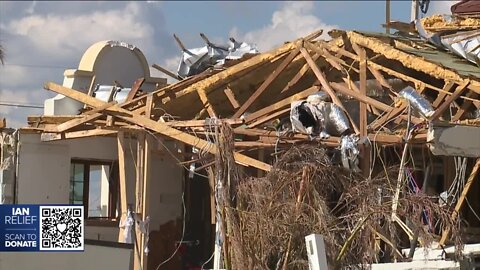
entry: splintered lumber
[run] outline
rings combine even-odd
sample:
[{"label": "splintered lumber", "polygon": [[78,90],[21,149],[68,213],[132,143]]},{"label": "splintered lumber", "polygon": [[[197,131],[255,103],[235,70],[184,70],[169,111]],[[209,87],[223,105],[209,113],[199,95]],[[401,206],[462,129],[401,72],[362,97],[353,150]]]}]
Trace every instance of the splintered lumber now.
[{"label": "splintered lumber", "polygon": [[335,104],[341,108],[347,116],[349,118],[350,122],[354,129],[355,133],[359,134],[359,130],[358,128],[347,111],[346,110],[343,105],[339,98],[337,97],[334,91],[329,84],[324,75],[320,70],[309,54],[305,48],[301,48],[300,51],[306,60],[312,70],[320,82],[324,89],[329,95],[333,102]]},{"label": "splintered lumber", "polygon": [[[218,147],[214,144],[189,134],[168,126],[163,123],[152,120],[144,116],[140,115],[119,107],[115,105],[117,111],[122,113],[125,115],[116,115],[117,117],[129,122],[148,129],[197,148],[202,149],[216,155],[218,151]],[[75,90],[57,85],[53,83],[48,83],[43,86],[47,89],[84,103],[93,107],[98,107],[104,105],[105,102]],[[267,171],[271,171],[271,165],[259,161],[242,154],[235,152],[234,157],[237,163],[243,164]],[[111,113],[111,111],[107,111],[106,113]]]},{"label": "splintered lumber", "polygon": [[300,50],[298,47],[297,48],[290,52],[290,53],[274,71],[274,72],[270,74],[267,78],[260,86],[235,113],[232,117],[236,118],[240,117],[252,104],[267,88],[280,74],[293,60],[298,54]]},{"label": "splintered lumber", "polygon": [[[468,178],[466,183],[465,184],[461,194],[456,204],[454,211],[452,212],[451,219],[454,220],[458,217],[459,213],[460,210],[473,183],[476,177],[480,167],[480,158],[478,159],[477,159],[474,167],[473,168],[471,173]],[[439,243],[440,245],[444,245],[447,239],[450,232],[451,228],[447,228],[443,233],[441,239]]]}]

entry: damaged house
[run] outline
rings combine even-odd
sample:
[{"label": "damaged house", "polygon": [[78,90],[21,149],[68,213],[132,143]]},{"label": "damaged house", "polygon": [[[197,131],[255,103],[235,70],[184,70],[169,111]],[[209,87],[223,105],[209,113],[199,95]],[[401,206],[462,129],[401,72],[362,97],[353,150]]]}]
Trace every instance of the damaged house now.
[{"label": "damaged house", "polygon": [[[459,263],[474,265],[475,246],[465,246],[463,256],[459,254],[464,244],[479,243],[480,200],[476,193],[479,187],[480,151],[480,70],[478,66],[480,21],[474,18],[448,20],[433,16],[415,24],[391,24],[400,30],[394,35],[356,31],[332,30],[328,41],[320,39],[321,30],[261,54],[247,44],[219,49],[208,41],[206,49],[188,50],[181,44],[184,55],[177,74],[165,72],[181,81],[167,86],[165,79],[150,77],[147,62],[137,47],[119,42],[100,42],[88,48],[77,70],[66,70],[63,85],[47,82],[43,87],[60,95],[45,101],[45,115],[28,117],[28,126],[15,131],[2,131],[2,203],[80,203],[88,209],[85,253],[70,255],[84,267],[98,268],[99,263],[122,269],[176,269],[194,267],[241,269],[307,269],[308,261],[304,237],[309,233],[323,234],[326,247],[326,260],[331,268],[361,265],[383,270],[394,261],[399,269],[429,267],[459,267]],[[454,246],[440,255],[442,262],[421,260],[423,248]],[[22,263],[48,266],[49,254],[34,254],[35,258]],[[0,254],[0,266],[8,268],[9,262],[30,255]],[[244,48],[241,56],[229,58],[237,48]],[[111,254],[121,262],[102,257],[100,252]],[[101,193],[89,192],[94,184]],[[96,266],[85,266],[94,259]]]}]

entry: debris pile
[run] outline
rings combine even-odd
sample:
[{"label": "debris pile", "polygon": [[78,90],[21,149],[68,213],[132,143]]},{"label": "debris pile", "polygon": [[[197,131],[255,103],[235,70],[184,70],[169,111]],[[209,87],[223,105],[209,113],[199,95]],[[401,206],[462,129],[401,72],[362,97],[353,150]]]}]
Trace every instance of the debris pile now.
[{"label": "debris pile", "polygon": [[[292,148],[280,158],[271,171],[263,178],[251,178],[239,182],[236,197],[230,197],[236,201],[235,215],[231,215],[227,223],[234,219],[240,231],[231,234],[232,242],[242,243],[232,246],[231,252],[245,259],[243,268],[237,265],[232,269],[304,269],[308,267],[304,237],[312,232],[324,235],[328,262],[333,267],[341,267],[376,262],[382,258],[377,258],[375,238],[383,239],[392,253],[385,255],[399,258],[403,257],[398,250],[401,234],[410,235],[411,231],[403,231],[391,217],[394,180],[398,171],[393,168],[389,171],[389,175],[381,174],[376,178],[368,180],[357,174],[339,167],[332,165],[325,149],[317,146],[301,146]],[[409,228],[418,235],[424,245],[429,245],[434,239],[435,231],[446,226],[453,227],[451,239],[460,247],[459,220],[451,221],[449,210],[438,205],[438,199],[409,190],[405,186],[405,195],[399,200],[397,212],[399,220],[409,223]]]}]

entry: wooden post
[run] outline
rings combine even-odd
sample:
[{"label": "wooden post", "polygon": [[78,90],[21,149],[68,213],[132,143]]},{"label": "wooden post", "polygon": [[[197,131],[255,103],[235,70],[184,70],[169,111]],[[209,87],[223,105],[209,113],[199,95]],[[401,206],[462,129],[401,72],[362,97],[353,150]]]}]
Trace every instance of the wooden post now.
[{"label": "wooden post", "polygon": [[[480,166],[480,158],[478,158],[472,171],[467,181],[457,202],[454,210],[451,216],[451,219],[454,220],[458,217],[459,213],[460,210],[466,197],[471,186],[479,170]],[[439,243],[440,245],[444,245],[447,239],[450,232],[451,228],[447,228],[443,233],[441,239]]]},{"label": "wooden post", "polygon": [[[139,132],[137,135],[137,147],[136,170],[136,175],[135,208],[135,212],[138,218],[143,219],[143,191],[144,169],[144,155],[145,137],[145,133]],[[142,247],[142,235],[140,231],[137,226],[137,222],[135,222],[135,231],[134,254],[134,270],[140,270],[144,267],[141,266],[143,250]]]},{"label": "wooden post", "polygon": [[[118,153],[119,178],[120,196],[120,217],[121,221],[119,222],[124,222],[127,216],[127,208],[126,175],[125,166],[126,168],[125,157],[125,143],[124,141],[125,135],[124,131],[118,131],[117,137]],[[120,228],[119,232],[118,241],[125,243],[124,234],[124,229]]]},{"label": "wooden post", "polygon": [[386,18],[385,16],[386,20],[386,34],[390,34],[390,7],[391,5],[390,0],[386,0]]},{"label": "wooden post", "polygon": [[[150,137],[145,135],[144,144],[144,159],[143,166],[144,164],[143,177],[143,181],[142,204],[142,217],[144,221],[149,217],[149,211],[150,205],[149,201],[150,197],[150,187],[151,175],[150,171],[151,165],[151,149],[153,144]],[[145,252],[145,248],[147,248],[148,243],[146,243],[146,239],[145,234],[142,234],[141,239],[141,264],[144,270],[148,269],[148,257]],[[150,111],[147,107],[147,112],[150,113],[151,109]]]},{"label": "wooden post", "polygon": [[[365,96],[367,96],[367,64],[366,53],[364,49],[360,47],[359,51],[360,61],[360,93]],[[359,101],[360,121],[359,119],[360,137],[363,138],[367,137],[368,133],[367,127],[368,123],[367,118],[368,117],[367,112],[367,104],[363,102]],[[368,177],[370,173],[370,153],[371,147],[366,144],[362,144],[361,147],[362,154],[361,163],[361,167],[362,173],[364,177]]]}]

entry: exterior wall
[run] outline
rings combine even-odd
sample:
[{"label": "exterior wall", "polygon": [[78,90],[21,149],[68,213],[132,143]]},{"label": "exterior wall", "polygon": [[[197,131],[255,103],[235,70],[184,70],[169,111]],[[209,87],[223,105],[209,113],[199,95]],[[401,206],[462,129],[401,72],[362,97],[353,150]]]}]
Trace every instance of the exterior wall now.
[{"label": "exterior wall", "polygon": [[84,252],[34,252],[4,252],[0,253],[0,269],[30,270],[31,269],[43,270],[60,269],[80,270],[89,269],[104,269],[127,270],[132,269],[133,261],[133,254],[132,249],[128,248],[110,247],[86,244]]},{"label": "exterior wall", "polygon": [[[17,185],[17,204],[68,204],[70,188],[70,164],[72,158],[83,159],[112,160],[118,160],[117,141],[115,137],[93,137],[46,142],[41,142],[39,134],[21,133],[20,137],[19,166]],[[182,198],[183,168],[178,166],[170,154],[154,141],[151,148],[151,154],[152,162],[150,174],[152,178],[150,182],[150,231],[159,230],[160,226],[170,221],[175,221],[182,218]],[[126,140],[126,158],[127,190],[127,203],[135,205],[135,174],[136,140]],[[118,226],[87,226],[85,230],[87,239],[113,241],[118,241]],[[174,142],[163,142],[169,146],[172,153],[177,153],[183,146]]]}]

